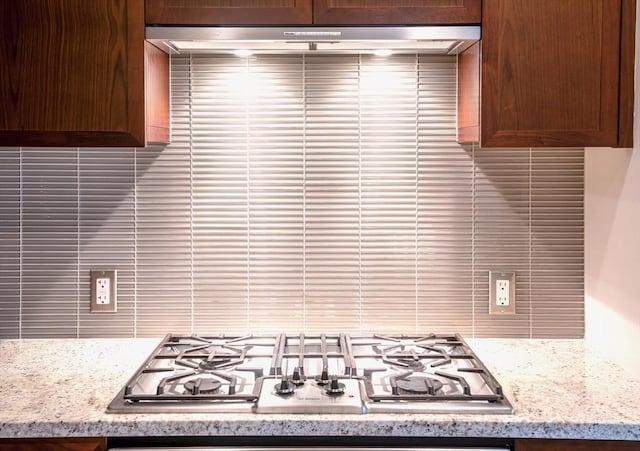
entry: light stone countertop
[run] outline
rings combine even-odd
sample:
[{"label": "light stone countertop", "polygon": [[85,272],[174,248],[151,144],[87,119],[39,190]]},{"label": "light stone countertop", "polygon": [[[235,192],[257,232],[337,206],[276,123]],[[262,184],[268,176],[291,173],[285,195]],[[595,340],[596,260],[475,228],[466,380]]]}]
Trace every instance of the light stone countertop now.
[{"label": "light stone countertop", "polygon": [[118,436],[219,435],[375,436],[580,438],[585,439],[640,440],[640,378],[613,364],[587,347],[582,340],[466,339],[472,348],[499,381],[516,411],[515,415],[468,415],[404,414],[327,415],[185,414],[105,414],[106,407],[127,380],[159,342],[159,339],[96,339],[0,340],[0,437]]}]

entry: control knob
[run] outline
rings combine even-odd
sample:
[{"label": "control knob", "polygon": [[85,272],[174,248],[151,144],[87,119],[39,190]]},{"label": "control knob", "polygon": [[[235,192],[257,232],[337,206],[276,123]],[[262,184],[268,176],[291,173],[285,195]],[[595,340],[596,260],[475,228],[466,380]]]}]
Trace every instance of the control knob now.
[{"label": "control knob", "polygon": [[302,368],[298,367],[296,367],[293,372],[292,376],[291,381],[294,385],[299,386],[304,384],[306,379],[303,372]]},{"label": "control knob", "polygon": [[280,383],[276,384],[274,387],[276,394],[283,396],[289,395],[293,393],[295,389],[296,388],[294,384],[289,381],[287,377],[283,377]]},{"label": "control knob", "polygon": [[329,379],[328,370],[325,366],[322,371],[321,375],[316,377],[315,379],[318,385],[323,386],[329,384],[330,380]]},{"label": "control knob", "polygon": [[345,388],[345,384],[339,382],[337,376],[332,376],[331,379],[330,383],[328,385],[325,389],[326,393],[332,395],[340,395],[344,394]]}]

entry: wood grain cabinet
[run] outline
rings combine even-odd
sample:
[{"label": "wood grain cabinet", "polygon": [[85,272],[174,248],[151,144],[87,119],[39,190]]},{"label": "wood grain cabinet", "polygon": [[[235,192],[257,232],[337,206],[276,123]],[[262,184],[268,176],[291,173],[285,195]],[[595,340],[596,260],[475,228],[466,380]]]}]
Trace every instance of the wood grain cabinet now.
[{"label": "wood grain cabinet", "polygon": [[194,25],[257,25],[300,24],[307,25],[312,23],[312,0],[236,0],[232,1],[224,0],[146,0],[146,10],[145,15],[147,24]]},{"label": "wood grain cabinet", "polygon": [[640,442],[632,441],[610,441],[588,440],[554,440],[531,439],[527,440],[516,440],[515,443],[514,451],[640,451]]},{"label": "wood grain cabinet", "polygon": [[0,451],[106,451],[106,440],[103,438],[65,438],[63,439],[0,439]]},{"label": "wood grain cabinet", "polygon": [[314,0],[314,23],[332,25],[370,25],[374,24],[387,25],[427,25],[450,24],[479,24],[481,17],[481,0]]},{"label": "wood grain cabinet", "polygon": [[221,0],[146,0],[146,20],[147,24],[196,25],[340,25],[399,25],[420,24],[424,25],[445,24],[479,24],[481,16],[481,0],[239,0],[232,2]]},{"label": "wood grain cabinet", "polygon": [[[169,135],[168,108],[168,56],[151,46],[146,48],[147,56],[145,60],[144,19],[144,0],[64,0],[21,0],[0,2],[0,20],[3,36],[0,46],[0,146],[143,146],[148,142],[167,142]],[[146,117],[146,108],[160,110]],[[144,76],[153,73],[153,81],[148,83]]]},{"label": "wood grain cabinet", "polygon": [[[597,146],[632,147],[634,30],[635,26],[635,0],[484,0],[482,8],[482,45],[473,47],[460,57],[459,71],[460,111],[460,141],[479,141],[484,147],[530,147]],[[473,65],[472,61],[480,61],[480,72]],[[479,92],[479,100],[473,97],[472,92]]]}]

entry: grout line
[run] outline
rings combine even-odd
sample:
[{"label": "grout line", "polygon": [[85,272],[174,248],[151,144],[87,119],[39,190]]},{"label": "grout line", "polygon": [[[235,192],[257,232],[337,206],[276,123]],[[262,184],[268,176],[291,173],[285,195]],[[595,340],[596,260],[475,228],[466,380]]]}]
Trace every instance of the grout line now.
[{"label": "grout line", "polygon": [[362,263],[362,132],[362,108],[361,75],[361,54],[358,54],[358,68],[357,72],[358,80],[358,326],[360,331],[363,331],[362,314],[363,297],[362,288],[363,284]]},{"label": "grout line", "polygon": [[19,307],[18,330],[18,338],[22,339],[23,319],[23,209],[24,211],[23,202],[23,148],[20,146],[18,155],[19,159]]},{"label": "grout line", "polygon": [[307,321],[307,317],[306,313],[307,307],[306,299],[307,287],[307,260],[306,245],[307,235],[306,198],[307,194],[306,185],[306,136],[307,114],[306,81],[306,56],[303,52],[302,57],[302,94],[303,104],[302,145],[302,200],[303,204],[302,213],[303,240],[302,241],[303,263],[303,290],[302,294],[303,324],[303,332],[306,333]]},{"label": "grout line", "polygon": [[80,148],[76,146],[76,159],[77,205],[76,204],[77,209],[76,213],[77,217],[76,250],[76,338],[80,338],[80,232],[80,159]]},{"label": "grout line", "polygon": [[471,284],[472,290],[471,294],[472,320],[472,336],[474,339],[476,334],[475,327],[476,329],[475,312],[475,266],[476,262],[475,247],[475,223],[476,201],[476,195],[475,191],[476,181],[476,165],[475,156],[476,144],[472,142],[471,146],[472,164],[471,185],[472,189],[471,224],[471,243],[472,247],[471,252]]},{"label": "grout line", "polygon": [[138,269],[137,264],[137,199],[138,195],[137,178],[137,148],[132,148],[133,154],[133,337],[136,338],[137,336],[137,274]]},{"label": "grout line", "polygon": [[460,62],[459,53],[456,53],[455,58],[456,58],[455,87],[456,85],[455,92],[455,101],[456,109],[455,120],[455,124],[456,142],[459,143],[459,113],[458,115],[459,107],[458,109],[459,101],[459,88],[458,90],[459,82],[459,74]]},{"label": "grout line", "polygon": [[[249,98],[245,94],[245,138],[246,144],[245,148],[246,156],[246,201],[247,203],[246,216],[247,231],[246,250],[246,322],[247,332],[250,332],[252,328],[251,321],[251,234],[251,198],[250,193],[251,185],[250,170],[251,166],[250,157],[250,133]],[[248,79],[249,75],[249,58],[245,58],[245,78]]]},{"label": "grout line", "polygon": [[528,233],[529,243],[529,260],[528,264],[529,270],[529,299],[530,303],[529,308],[529,338],[533,338],[533,304],[532,287],[533,283],[532,252],[532,225],[533,221],[532,214],[532,186],[533,188],[532,179],[533,149],[529,147],[529,194],[528,198],[529,220],[529,228]]},{"label": "grout line", "polygon": [[193,200],[193,125],[193,116],[192,97],[193,77],[192,56],[190,53],[189,60],[189,125],[189,211],[189,219],[190,259],[190,333],[194,334],[195,310],[194,287],[194,253]]},{"label": "grout line", "polygon": [[415,332],[417,335],[419,328],[419,286],[418,282],[419,272],[419,211],[419,114],[420,100],[419,96],[420,92],[420,74],[419,55],[415,54],[416,90],[416,96],[415,105],[416,109],[415,132],[415,205],[415,231],[414,238],[415,250],[414,273],[415,308],[414,316]]}]

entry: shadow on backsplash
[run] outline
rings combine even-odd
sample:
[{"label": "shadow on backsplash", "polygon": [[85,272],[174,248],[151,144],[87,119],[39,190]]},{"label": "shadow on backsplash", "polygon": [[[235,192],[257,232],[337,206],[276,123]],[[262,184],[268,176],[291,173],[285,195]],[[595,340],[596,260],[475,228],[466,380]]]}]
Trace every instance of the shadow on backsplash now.
[{"label": "shadow on backsplash", "polygon": [[[583,149],[480,149],[455,144],[455,59],[438,56],[396,56],[382,66],[378,59],[354,56],[280,56],[259,56],[248,60],[211,56],[177,57],[172,60],[172,144],[165,148],[127,149],[2,149],[0,170],[2,247],[0,285],[0,337],[159,336],[169,332],[307,331],[459,332],[467,336],[576,337],[583,336]],[[488,317],[488,269],[517,271],[517,315],[509,317]],[[88,313],[89,269],[118,269],[118,314],[92,315]],[[237,81],[239,75],[254,87],[247,93]]]}]

